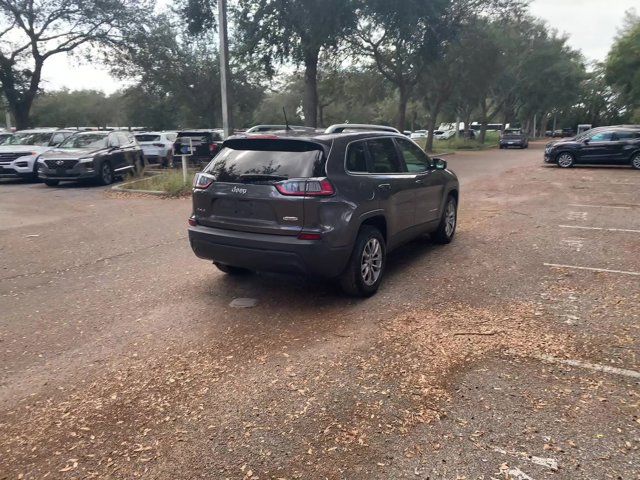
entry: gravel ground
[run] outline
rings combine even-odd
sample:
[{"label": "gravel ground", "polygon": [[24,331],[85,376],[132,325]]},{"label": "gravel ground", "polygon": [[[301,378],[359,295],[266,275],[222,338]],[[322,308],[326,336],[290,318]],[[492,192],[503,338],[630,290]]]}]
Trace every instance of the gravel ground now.
[{"label": "gravel ground", "polygon": [[[421,239],[392,254],[386,281],[378,295],[363,301],[343,297],[334,285],[265,273],[231,279],[192,255],[185,234],[190,201],[116,196],[99,187],[69,186],[55,189],[9,181],[0,187],[0,479],[176,478],[271,478],[572,479],[640,479],[640,311],[640,200],[640,175],[622,168],[580,168],[564,171],[542,165],[541,143],[529,149],[462,153],[446,158],[463,183],[459,230],[455,242],[443,248]],[[254,308],[234,309],[229,304],[240,297],[257,299]]]}]

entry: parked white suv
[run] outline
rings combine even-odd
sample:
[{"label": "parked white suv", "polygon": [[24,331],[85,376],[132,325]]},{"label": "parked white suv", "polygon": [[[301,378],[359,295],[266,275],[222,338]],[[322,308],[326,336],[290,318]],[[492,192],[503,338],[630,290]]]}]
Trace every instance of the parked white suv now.
[{"label": "parked white suv", "polygon": [[43,128],[39,129],[22,130],[17,132],[6,140],[0,147],[0,178],[23,178],[27,180],[34,181],[38,179],[37,170],[38,166],[37,161],[38,156],[50,150],[75,133],[74,131],[51,128]]},{"label": "parked white suv", "polygon": [[171,164],[173,155],[173,145],[177,137],[177,132],[162,131],[164,132],[146,132],[134,134],[139,145],[142,147],[143,153],[148,163],[159,163],[164,166],[168,166]]}]

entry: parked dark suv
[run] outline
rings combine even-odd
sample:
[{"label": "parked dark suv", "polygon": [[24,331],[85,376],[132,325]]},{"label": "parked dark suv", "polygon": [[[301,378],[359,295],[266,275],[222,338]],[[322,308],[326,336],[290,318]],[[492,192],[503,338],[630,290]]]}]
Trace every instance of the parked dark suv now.
[{"label": "parked dark suv", "polygon": [[501,149],[513,147],[528,148],[528,138],[526,134],[522,129],[518,128],[510,128],[506,129],[501,133],[499,141],[499,148]]},{"label": "parked dark suv", "polygon": [[103,185],[111,184],[116,176],[141,171],[144,165],[144,159],[141,147],[137,143],[133,134],[127,131],[92,131],[78,133],[67,139],[56,148],[41,155],[38,159],[38,174],[47,186],[56,186],[61,181],[94,179]]},{"label": "parked dark suv", "polygon": [[578,164],[608,164],[629,165],[640,170],[640,126],[635,126],[600,127],[589,130],[574,138],[550,143],[546,147],[544,157],[545,163],[554,163],[563,168],[568,168]]},{"label": "parked dark suv", "polygon": [[377,131],[373,125],[370,131],[305,135],[290,134],[233,137],[225,141],[220,152],[194,180],[193,213],[189,221],[189,239],[196,256],[213,261],[223,272],[236,273],[248,270],[291,272],[339,279],[344,290],[351,295],[369,296],[377,291],[383,276],[388,252],[411,239],[429,233],[437,243],[450,243],[456,230],[459,183],[454,173],[448,170],[445,161],[428,157],[421,148],[400,133]]},{"label": "parked dark suv", "polygon": [[191,154],[188,158],[189,163],[200,167],[209,163],[219,150],[222,143],[223,131],[207,129],[198,129],[196,130],[186,130],[178,132],[173,148],[174,163],[181,161],[179,155],[186,155]]}]

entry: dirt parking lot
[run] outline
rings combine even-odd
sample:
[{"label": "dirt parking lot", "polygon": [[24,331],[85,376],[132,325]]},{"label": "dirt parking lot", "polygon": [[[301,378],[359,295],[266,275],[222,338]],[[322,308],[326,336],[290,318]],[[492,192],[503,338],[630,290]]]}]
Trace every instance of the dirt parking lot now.
[{"label": "dirt parking lot", "polygon": [[[69,185],[55,188],[9,181],[0,186],[0,479],[196,479],[295,479],[639,479],[640,472],[640,174],[628,168],[578,168],[563,170],[542,165],[542,143],[532,144],[530,149],[462,153],[446,158],[462,183],[459,231],[453,244],[439,247],[423,239],[393,253],[385,282],[377,296],[366,300],[346,299],[334,285],[265,273],[231,279],[192,254],[185,234],[190,201],[123,197],[99,187]],[[256,298],[257,306],[240,310],[229,305],[235,298]]]}]

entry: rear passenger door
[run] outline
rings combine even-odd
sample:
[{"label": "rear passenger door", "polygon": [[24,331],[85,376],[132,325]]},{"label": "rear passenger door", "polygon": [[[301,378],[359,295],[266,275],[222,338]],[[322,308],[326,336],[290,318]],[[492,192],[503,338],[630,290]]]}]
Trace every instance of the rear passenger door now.
[{"label": "rear passenger door", "polygon": [[370,173],[376,184],[376,196],[380,208],[386,212],[388,232],[391,241],[403,241],[403,233],[413,226],[415,217],[414,206],[414,182],[413,175],[404,172],[396,145],[392,137],[367,139],[367,146],[371,160]]},{"label": "rear passenger door", "polygon": [[440,215],[439,211],[443,195],[444,183],[441,171],[435,170],[432,163],[424,151],[412,142],[402,138],[396,138],[395,140],[400,150],[407,172],[411,175],[414,182],[415,224],[420,225],[440,219]]}]

